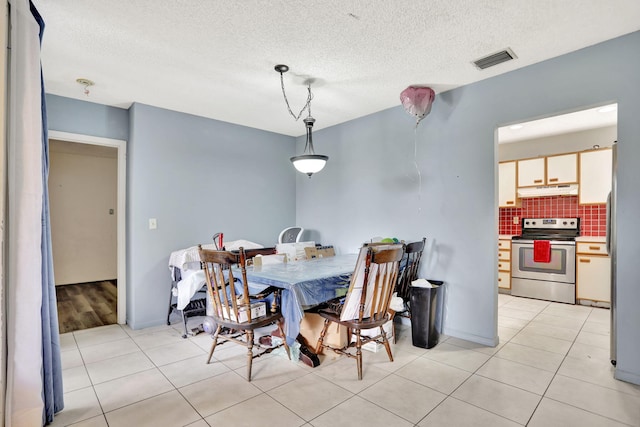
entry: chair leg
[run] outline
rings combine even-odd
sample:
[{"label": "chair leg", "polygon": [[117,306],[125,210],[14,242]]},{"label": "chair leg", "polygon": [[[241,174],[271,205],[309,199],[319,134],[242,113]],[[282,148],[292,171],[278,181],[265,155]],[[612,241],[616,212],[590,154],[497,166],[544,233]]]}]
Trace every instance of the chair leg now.
[{"label": "chair leg", "polygon": [[246,332],[247,348],[247,381],[251,381],[253,355],[252,351],[254,343],[254,332],[250,330]]},{"label": "chair leg", "polygon": [[316,354],[320,354],[321,350],[322,350],[324,338],[330,322],[330,320],[326,319],[324,321],[324,325],[319,338],[316,346],[315,351]]},{"label": "chair leg", "polygon": [[184,310],[181,310],[183,322],[183,327],[184,333],[182,336],[182,338],[187,338],[188,335],[187,330],[187,317],[184,312]]},{"label": "chair leg", "polygon": [[362,344],[360,332],[360,329],[355,329],[354,332],[356,335],[356,358],[358,374],[358,379],[362,381],[362,352],[361,348]]},{"label": "chair leg", "polygon": [[390,361],[393,362],[393,358],[391,350],[390,345],[383,327],[381,326],[380,325],[380,329],[382,336],[384,345],[388,356]]},{"label": "chair leg", "polygon": [[277,323],[280,334],[283,340],[283,343],[288,357],[290,361],[291,359],[290,350],[288,345],[286,341],[286,336],[285,336],[281,321],[278,321]]},{"label": "chair leg", "polygon": [[208,357],[207,362],[207,364],[209,364],[215,349],[217,345],[217,342],[218,336],[221,330],[221,326],[217,324],[216,330],[212,338],[213,340]]}]

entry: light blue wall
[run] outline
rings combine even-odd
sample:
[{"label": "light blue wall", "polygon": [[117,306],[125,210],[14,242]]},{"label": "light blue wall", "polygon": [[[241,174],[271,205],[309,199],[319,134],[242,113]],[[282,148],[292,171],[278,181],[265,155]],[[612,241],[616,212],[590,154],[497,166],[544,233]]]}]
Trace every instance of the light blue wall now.
[{"label": "light blue wall", "polygon": [[[421,275],[447,282],[444,333],[487,344],[496,342],[497,282],[497,152],[494,135],[495,129],[502,125],[564,113],[613,102],[618,102],[619,169],[618,176],[618,332],[619,339],[617,377],[640,383],[640,266],[637,260],[640,249],[637,221],[640,204],[637,184],[640,180],[640,44],[640,31],[623,37],[438,95],[430,115],[423,120],[414,136],[413,120],[400,106],[314,133],[316,152],[331,156],[325,170],[309,179],[297,176],[296,222],[313,231],[325,243],[334,244],[341,252],[351,252],[367,239],[376,235],[412,240],[426,236],[432,244]],[[423,178],[419,186],[414,163],[414,137],[417,141],[417,162]]]},{"label": "light blue wall", "polygon": [[128,141],[129,129],[129,115],[128,110],[54,95],[46,94],[48,126],[49,130],[54,130]]},{"label": "light blue wall", "polygon": [[[295,173],[288,159],[294,154],[295,138],[135,103],[130,110],[130,130],[127,165],[127,274],[128,292],[127,309],[128,323],[135,329],[161,324],[165,320],[169,288],[168,258],[172,251],[203,243],[211,243],[211,236],[216,232],[223,232],[226,241],[246,239],[268,246],[276,245],[278,234],[282,229],[295,223]],[[157,230],[148,230],[148,218],[157,218]]]}]

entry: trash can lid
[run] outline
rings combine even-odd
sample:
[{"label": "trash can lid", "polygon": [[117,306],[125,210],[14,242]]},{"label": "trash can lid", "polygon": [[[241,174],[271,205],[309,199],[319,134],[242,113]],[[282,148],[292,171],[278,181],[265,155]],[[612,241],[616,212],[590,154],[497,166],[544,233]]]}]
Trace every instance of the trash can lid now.
[{"label": "trash can lid", "polygon": [[415,280],[411,282],[412,287],[431,288],[436,288],[442,285],[443,282],[439,281],[434,281],[420,278]]}]

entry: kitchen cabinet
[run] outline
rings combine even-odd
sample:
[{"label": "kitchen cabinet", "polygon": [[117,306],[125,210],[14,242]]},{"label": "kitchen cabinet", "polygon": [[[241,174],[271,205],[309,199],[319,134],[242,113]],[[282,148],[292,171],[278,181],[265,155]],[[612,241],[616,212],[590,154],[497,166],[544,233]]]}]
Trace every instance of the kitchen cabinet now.
[{"label": "kitchen cabinet", "polygon": [[578,182],[578,158],[577,153],[570,153],[522,160],[517,161],[517,187],[525,187],[564,184],[572,184]]},{"label": "kitchen cabinet", "polygon": [[578,157],[577,153],[568,153],[570,154],[555,155],[546,157],[546,185],[567,184],[578,183]]},{"label": "kitchen cabinet", "polygon": [[500,162],[499,165],[499,207],[514,207],[519,206],[519,201],[517,198],[516,178],[517,165],[516,161]]},{"label": "kitchen cabinet", "polygon": [[580,169],[579,204],[606,204],[608,194],[611,190],[612,176],[612,152],[611,148],[607,148],[597,150],[587,151],[579,153],[580,165]]},{"label": "kitchen cabinet", "polygon": [[505,239],[499,239],[498,244],[498,285],[499,289],[503,289],[510,290],[511,286],[511,240]]},{"label": "kitchen cabinet", "polygon": [[545,185],[545,173],[546,163],[544,157],[530,159],[520,160],[517,161],[517,187],[524,187]]},{"label": "kitchen cabinet", "polygon": [[582,303],[589,302],[593,304],[603,303],[610,304],[611,262],[610,257],[607,255],[605,243],[599,242],[577,242],[576,249],[576,297]]}]

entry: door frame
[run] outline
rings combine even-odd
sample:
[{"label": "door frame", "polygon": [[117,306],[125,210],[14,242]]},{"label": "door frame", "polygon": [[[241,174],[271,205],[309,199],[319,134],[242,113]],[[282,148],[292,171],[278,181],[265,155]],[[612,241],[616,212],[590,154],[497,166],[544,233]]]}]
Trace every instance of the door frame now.
[{"label": "door frame", "polygon": [[85,144],[112,147],[117,149],[117,198],[116,211],[117,233],[117,320],[118,324],[126,324],[126,294],[127,296],[126,269],[126,141],[122,140],[51,130],[48,133],[48,138],[62,141]]}]

